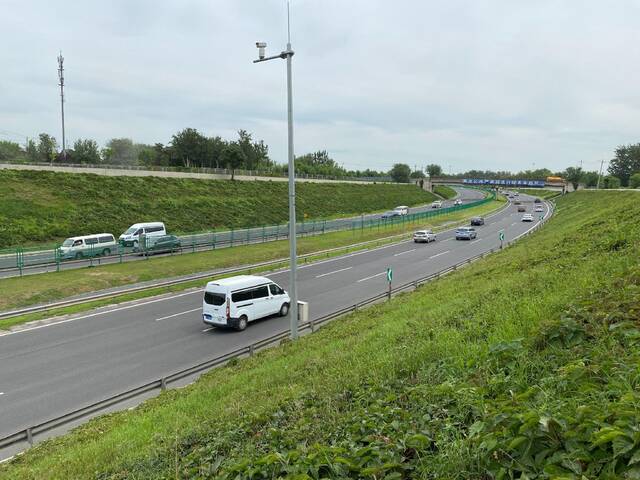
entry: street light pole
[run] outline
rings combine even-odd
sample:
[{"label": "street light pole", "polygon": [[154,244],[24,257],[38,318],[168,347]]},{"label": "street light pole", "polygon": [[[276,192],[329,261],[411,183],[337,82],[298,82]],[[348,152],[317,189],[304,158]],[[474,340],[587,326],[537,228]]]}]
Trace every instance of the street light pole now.
[{"label": "street light pole", "polygon": [[290,38],[290,34],[289,36],[286,50],[275,56],[266,57],[265,54],[266,43],[261,42],[257,42],[256,45],[259,50],[259,58],[252,63],[257,63],[279,58],[286,59],[287,65],[287,106],[288,128],[288,176],[289,198],[289,233],[290,255],[290,269],[289,294],[291,302],[290,307],[290,335],[293,340],[298,339],[298,314],[297,291],[297,274],[296,215],[295,192],[295,169],[293,135],[293,108],[292,85],[292,59],[294,52],[291,47]]}]

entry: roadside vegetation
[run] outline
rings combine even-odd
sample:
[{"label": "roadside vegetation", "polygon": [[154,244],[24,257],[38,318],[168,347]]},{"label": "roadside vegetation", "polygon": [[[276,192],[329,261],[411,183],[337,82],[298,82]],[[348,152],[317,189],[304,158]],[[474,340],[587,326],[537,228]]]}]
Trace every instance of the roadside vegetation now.
[{"label": "roadside vegetation", "polygon": [[523,188],[518,188],[516,189],[509,189],[509,191],[516,191],[522,193],[539,197],[543,199],[548,200],[562,195],[562,191],[542,189],[530,188],[531,189]]},{"label": "roadside vegetation", "polygon": [[[92,292],[108,288],[202,272],[251,264],[288,257],[288,242],[283,240],[258,244],[171,256],[158,257],[120,264],[112,264],[94,267],[0,279],[0,312],[8,310],[62,299],[74,295]],[[479,206],[414,222],[376,228],[359,229],[298,238],[298,254],[306,254],[378,239],[382,242],[399,241],[403,237],[385,238],[405,233],[409,236],[416,227],[437,228],[445,225],[449,227],[472,216],[486,214],[504,205],[503,199]],[[0,329],[5,329],[17,324],[52,316],[52,311],[0,320]],[[204,284],[207,280],[199,280],[189,284],[183,284],[169,288],[156,289],[127,296],[127,300],[178,290]],[[111,303],[123,301],[122,297],[56,310],[56,314],[77,312]]]},{"label": "roadside vegetation", "polygon": [[596,479],[638,478],[640,470],[638,367],[640,360],[640,269],[637,260],[640,249],[640,204],[634,192],[576,192],[557,199],[557,212],[545,228],[499,253],[416,291],[331,323],[316,334],[210,372],[190,387],[166,392],[134,410],[97,418],[68,435],[41,445],[0,467],[2,478],[98,478],[102,480],[132,478],[206,478],[239,479],[303,478]]},{"label": "roadside vegetation", "polygon": [[[181,234],[208,231],[223,228],[255,227],[285,223],[288,219],[287,183],[280,181],[237,182],[157,177],[119,177],[34,171],[0,170],[0,248],[40,244],[44,242],[58,242],[69,236],[107,232],[117,236],[134,223],[146,221],[164,221],[170,233]],[[431,202],[436,196],[413,185],[300,182],[296,185],[298,221],[360,214],[388,209],[400,205],[417,205]]]},{"label": "roadside vegetation", "polygon": [[443,198],[448,199],[454,198],[457,194],[455,190],[450,187],[443,185],[436,185],[433,189],[435,194],[436,194]]}]

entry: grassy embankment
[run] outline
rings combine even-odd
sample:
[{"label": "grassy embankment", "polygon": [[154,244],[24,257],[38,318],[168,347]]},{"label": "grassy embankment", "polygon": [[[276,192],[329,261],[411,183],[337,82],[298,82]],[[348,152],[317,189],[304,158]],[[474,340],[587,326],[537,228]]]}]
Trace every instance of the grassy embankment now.
[{"label": "grassy embankment", "polygon": [[[1,170],[0,175],[0,248],[41,244],[45,242],[57,242],[69,236],[105,232],[111,232],[117,236],[133,223],[145,221],[164,221],[170,233],[182,234],[230,228],[238,228],[286,223],[288,219],[287,183],[279,181],[237,182],[153,177],[112,177],[86,174]],[[296,185],[298,220],[329,218],[384,210],[400,205],[415,205],[429,203],[437,197],[413,185],[385,184],[312,183],[301,182]]]},{"label": "grassy embankment", "polygon": [[[278,241],[174,256],[157,257],[134,262],[71,270],[0,279],[0,311],[58,300],[72,295],[91,292],[112,287],[218,269],[244,265],[288,257],[288,241]],[[452,222],[459,222],[472,216],[485,214],[502,206],[504,202],[496,201],[479,206],[411,223],[369,229],[337,232],[300,238],[298,242],[298,253],[305,254],[340,247],[347,247],[356,243],[379,239],[405,233],[409,235],[416,227],[436,228],[445,224],[450,227]],[[113,303],[140,298],[202,285],[208,280],[197,280],[172,287],[160,288],[121,297],[61,309],[0,320],[0,329],[47,317],[53,314],[70,314]],[[400,237],[388,241],[400,241]]]},{"label": "grassy embankment", "polygon": [[165,393],[135,410],[96,419],[71,434],[38,447],[0,468],[0,477],[17,478],[212,478],[263,479],[290,476],[297,478],[435,478],[468,479],[507,478],[604,479],[637,478],[640,471],[638,366],[640,362],[640,269],[637,261],[640,250],[640,203],[634,192],[577,193],[558,199],[557,214],[544,229],[503,251],[418,291],[336,321],[314,335],[208,373],[193,386]]},{"label": "grassy embankment", "polygon": [[516,191],[522,193],[539,197],[546,200],[560,196],[562,193],[562,191],[531,188],[527,189],[528,188],[519,188],[517,189],[509,189],[509,191]]},{"label": "grassy embankment", "polygon": [[436,194],[446,199],[450,199],[456,196],[457,192],[452,188],[444,185],[436,185],[433,189]]}]

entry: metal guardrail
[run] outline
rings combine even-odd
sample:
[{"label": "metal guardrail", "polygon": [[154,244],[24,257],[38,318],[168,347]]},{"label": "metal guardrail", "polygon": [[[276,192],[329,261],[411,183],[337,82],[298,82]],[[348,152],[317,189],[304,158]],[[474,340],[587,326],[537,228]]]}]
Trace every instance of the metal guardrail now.
[{"label": "metal guardrail", "polygon": [[[0,450],[24,442],[33,445],[35,436],[42,434],[64,425],[101,411],[147,392],[155,390],[165,390],[169,384],[189,376],[225,363],[232,359],[253,356],[256,351],[272,346],[276,346],[282,341],[289,337],[289,330],[285,330],[256,342],[210,359],[195,365],[83,407],[1,438],[0,439]],[[350,306],[343,308],[319,318],[300,324],[298,332],[303,333],[308,330],[312,333],[320,326],[338,317],[357,311],[362,308],[385,299],[390,300],[392,296],[418,287],[455,271],[501,249],[497,247],[481,254],[476,255],[443,270],[393,288]],[[523,234],[504,244],[508,246],[523,236],[527,236],[540,228],[553,214],[554,209],[551,202],[546,202],[549,207],[549,213],[545,218]]]},{"label": "metal guardrail", "polygon": [[[287,178],[286,172],[280,172],[273,170],[252,170],[236,169],[233,173],[231,169],[211,167],[181,167],[129,165],[123,164],[98,164],[29,162],[16,162],[4,161],[3,164],[17,167],[22,166],[29,166],[50,168],[55,169],[56,167],[84,169],[117,170],[182,173],[197,174],[229,175],[254,177]],[[395,183],[390,176],[372,177],[336,176],[312,174],[296,173],[296,179],[329,180],[333,181]]]}]

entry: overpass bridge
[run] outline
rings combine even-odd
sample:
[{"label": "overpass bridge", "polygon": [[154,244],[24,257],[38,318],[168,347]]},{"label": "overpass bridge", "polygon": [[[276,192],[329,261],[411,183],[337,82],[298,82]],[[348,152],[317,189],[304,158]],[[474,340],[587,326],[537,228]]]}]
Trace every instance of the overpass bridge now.
[{"label": "overpass bridge", "polygon": [[488,179],[449,177],[429,177],[417,180],[416,184],[420,186],[425,190],[432,192],[436,185],[482,186],[487,187],[510,188],[536,188],[569,192],[573,190],[572,185],[564,180],[560,181],[535,180],[525,179]]}]

